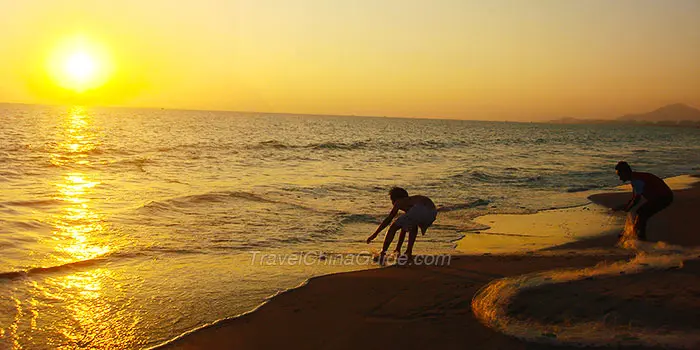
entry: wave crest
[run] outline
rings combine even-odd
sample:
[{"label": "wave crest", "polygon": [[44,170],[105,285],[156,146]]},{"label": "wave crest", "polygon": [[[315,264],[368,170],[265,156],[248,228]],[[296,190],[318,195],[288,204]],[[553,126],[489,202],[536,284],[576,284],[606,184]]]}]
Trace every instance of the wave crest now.
[{"label": "wave crest", "polygon": [[225,203],[234,200],[239,200],[263,203],[277,203],[274,201],[249,192],[239,191],[220,191],[218,192],[210,192],[199,194],[188,195],[162,200],[151,201],[138,208],[141,210],[153,211],[157,212],[164,211],[169,211],[175,209],[185,209],[191,206],[195,205],[219,203]]},{"label": "wave crest", "polygon": [[446,212],[458,210],[467,209],[473,208],[481,206],[485,206],[491,203],[491,201],[487,199],[478,199],[468,203],[462,203],[442,206],[438,208],[438,212]]},{"label": "wave crest", "polygon": [[0,272],[0,279],[14,279],[32,275],[39,274],[58,272],[71,269],[82,268],[95,265],[103,262],[107,260],[107,258],[103,256],[90,259],[72,262],[64,264],[46,267],[39,267],[31,268],[27,270]]}]

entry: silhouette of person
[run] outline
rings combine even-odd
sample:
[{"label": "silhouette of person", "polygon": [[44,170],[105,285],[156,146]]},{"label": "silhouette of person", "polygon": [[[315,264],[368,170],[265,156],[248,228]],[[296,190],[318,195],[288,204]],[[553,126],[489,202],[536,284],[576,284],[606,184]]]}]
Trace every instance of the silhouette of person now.
[{"label": "silhouette of person", "polygon": [[[420,228],[423,235],[436,219],[437,213],[435,205],[431,199],[425,196],[419,195],[409,196],[407,191],[403,188],[395,187],[390,190],[389,194],[393,207],[390,213],[382,222],[373,234],[368,237],[366,241],[369,244],[385,228],[391,224],[385,238],[382,250],[379,259],[380,263],[383,262],[386,253],[397,231],[401,228],[401,231],[396,249],[396,252],[400,254],[400,250],[407,231],[409,235],[408,245],[405,254],[411,260],[413,253],[413,247],[417,236],[418,228]],[[392,223],[393,218],[398,214],[399,210],[406,212]]]},{"label": "silhouette of person", "polygon": [[615,167],[618,176],[623,182],[630,181],[633,189],[633,197],[625,204],[615,209],[620,210],[629,211],[639,203],[643,196],[647,201],[637,209],[634,227],[638,239],[643,240],[647,240],[646,231],[647,221],[655,214],[669,206],[673,200],[673,192],[665,182],[660,178],[652,174],[643,172],[634,172],[627,162],[620,161]]}]

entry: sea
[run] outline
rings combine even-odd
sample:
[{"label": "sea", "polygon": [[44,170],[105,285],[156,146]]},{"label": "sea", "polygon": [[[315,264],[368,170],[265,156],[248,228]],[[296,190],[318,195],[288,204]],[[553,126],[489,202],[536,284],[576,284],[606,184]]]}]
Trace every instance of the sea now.
[{"label": "sea", "polygon": [[581,125],[400,118],[141,109],[70,107],[0,104],[0,349],[140,349],[153,347],[199,327],[251,311],[273,295],[295,287],[314,276],[380,267],[371,259],[380,248],[382,237],[370,244],[364,242],[391,209],[388,191],[395,186],[432,198],[440,209],[436,223],[416,242],[415,254],[455,255],[456,241],[485,227],[471,220],[484,214],[523,213],[585,205],[590,191],[605,191],[621,184],[613,168],[618,161],[627,160],[635,169],[668,177],[700,171],[700,129],[625,125]]}]

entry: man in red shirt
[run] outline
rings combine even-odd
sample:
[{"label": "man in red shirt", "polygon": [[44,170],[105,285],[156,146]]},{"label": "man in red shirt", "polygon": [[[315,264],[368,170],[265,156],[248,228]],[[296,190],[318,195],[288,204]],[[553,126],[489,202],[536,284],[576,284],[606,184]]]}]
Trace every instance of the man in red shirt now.
[{"label": "man in red shirt", "polygon": [[615,167],[617,174],[622,181],[631,181],[633,192],[633,196],[628,203],[616,209],[628,211],[637,205],[643,196],[647,202],[637,209],[637,217],[635,221],[635,229],[638,239],[642,240],[646,240],[646,225],[649,218],[655,214],[669,206],[673,200],[673,192],[662,179],[650,173],[638,172],[633,172],[630,166],[627,162],[621,161]]}]

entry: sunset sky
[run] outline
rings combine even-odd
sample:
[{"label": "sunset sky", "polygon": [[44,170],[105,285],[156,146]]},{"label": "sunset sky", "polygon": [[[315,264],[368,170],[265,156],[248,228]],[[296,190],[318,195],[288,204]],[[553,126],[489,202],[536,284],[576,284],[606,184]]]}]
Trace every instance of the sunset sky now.
[{"label": "sunset sky", "polygon": [[0,102],[64,104],[87,103],[96,105],[326,114],[526,120],[562,117],[611,117],[634,112],[643,112],[678,101],[700,107],[700,0],[482,1],[456,0],[127,0],[0,0]]}]

